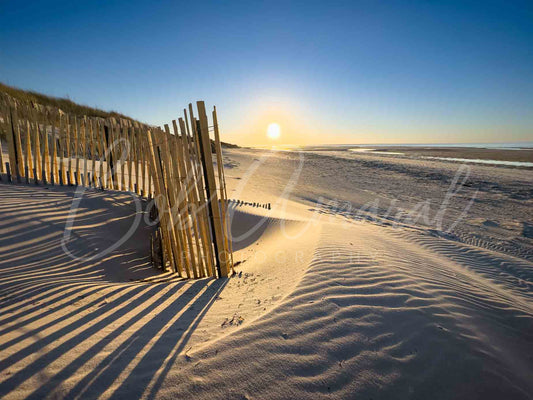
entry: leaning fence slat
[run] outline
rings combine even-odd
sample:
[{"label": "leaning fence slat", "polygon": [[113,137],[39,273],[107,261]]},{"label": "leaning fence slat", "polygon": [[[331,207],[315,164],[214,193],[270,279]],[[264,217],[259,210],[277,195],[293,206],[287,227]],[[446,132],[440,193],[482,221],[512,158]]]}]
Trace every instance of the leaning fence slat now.
[{"label": "leaning fence slat", "polygon": [[142,150],[140,146],[139,129],[138,123],[135,122],[133,130],[134,154],[135,176],[135,185],[137,195],[142,195],[141,189],[140,182],[140,165],[139,165],[141,157],[140,156]]},{"label": "leaning fence slat", "polygon": [[30,175],[34,174],[33,173],[33,161],[32,157],[31,140],[31,125],[29,120],[26,120],[26,133],[25,144],[26,148],[25,155],[26,156],[25,161],[27,174],[26,179],[29,179]]},{"label": "leaning fence slat", "polygon": [[112,179],[111,160],[112,156],[110,147],[109,147],[111,139],[111,121],[108,119],[106,119],[103,124],[103,134],[102,138],[103,152],[105,160],[105,182],[106,188],[113,189]]},{"label": "leaning fence slat", "polygon": [[163,194],[167,196],[169,207],[169,212],[173,222],[171,226],[178,241],[179,249],[179,259],[187,277],[198,277],[190,267],[190,262],[188,254],[185,250],[187,246],[185,236],[182,227],[181,215],[179,211],[179,206],[176,201],[177,193],[174,182],[175,178],[172,174],[173,170],[168,152],[169,146],[168,142],[169,138],[166,133],[159,129],[155,129],[158,146],[159,157],[162,174],[162,188],[164,188]]},{"label": "leaning fence slat", "polygon": [[83,170],[82,185],[87,187],[88,183],[88,159],[87,138],[89,135],[89,126],[87,117],[84,117],[83,121],[82,140],[82,147],[81,154],[83,162]]},{"label": "leaning fence slat", "polygon": [[165,196],[166,191],[158,151],[157,144],[151,130],[148,130],[146,138],[147,140],[147,147],[152,174],[154,175],[154,183],[156,194],[154,198],[158,208],[161,225],[161,231],[163,235],[167,237],[167,253],[171,260],[173,270],[182,276],[182,269],[180,263],[180,250],[173,226],[173,222],[172,215],[169,211],[168,196]]},{"label": "leaning fence slat", "polygon": [[128,138],[128,132],[127,121],[122,120],[120,121],[121,131],[121,142],[120,146],[121,148],[120,153],[121,161],[121,170],[122,176],[121,174],[122,189],[120,190],[127,191],[128,187],[127,180],[129,171],[127,171],[128,161],[128,154],[127,150]]},{"label": "leaning fence slat", "polygon": [[2,143],[2,139],[0,136],[0,172],[2,175],[5,171],[4,163],[3,148]]},{"label": "leaning fence slat", "polygon": [[57,161],[57,133],[56,135],[57,130],[61,129],[59,122],[59,113],[55,112],[53,114],[53,120],[51,140],[52,140],[52,169],[54,172],[54,183],[56,186],[59,182],[59,169]]},{"label": "leaning fence slat", "polygon": [[141,196],[148,197],[146,186],[146,181],[147,179],[146,174],[147,152],[145,144],[146,133],[142,126],[139,131],[139,146],[141,150],[141,156],[140,160],[141,172],[140,176],[141,182]]},{"label": "leaning fence slat", "polygon": [[152,179],[153,181],[153,176],[151,172],[151,169],[148,170],[147,178],[148,182],[147,183],[147,188],[148,198],[152,198],[153,196],[153,186]]},{"label": "leaning fence slat", "polygon": [[[173,214],[176,215],[176,227],[179,231],[179,234],[183,244],[183,250],[185,254],[185,264],[190,274],[196,278],[199,276],[196,270],[196,264],[194,260],[194,248],[191,246],[192,242],[185,215],[184,204],[181,198],[181,176],[177,164],[178,161],[173,152],[173,143],[168,124],[164,124],[165,132],[160,132],[164,137],[162,154],[164,159],[165,166],[170,174],[169,180]],[[191,253],[185,252],[186,248],[193,249]]]},{"label": "leaning fence slat", "polygon": [[13,109],[12,120],[12,125],[14,128],[14,137],[16,157],[16,174],[19,179],[24,176],[24,169],[21,138],[20,129],[20,122],[18,118],[18,112],[16,104]]},{"label": "leaning fence slat", "polygon": [[95,123],[96,134],[94,139],[96,142],[98,154],[98,176],[99,180],[95,181],[97,186],[102,189],[105,187],[104,179],[103,152],[103,143],[102,138],[103,134],[101,120],[97,119]]},{"label": "leaning fence slat", "polygon": [[119,120],[118,130],[119,140],[118,146],[119,150],[119,154],[120,156],[118,166],[119,164],[120,178],[120,185],[121,183],[120,190],[127,190],[125,178],[126,173],[125,168],[126,170],[125,145],[125,131],[126,129],[123,121]]},{"label": "leaning fence slat", "polygon": [[128,142],[129,140],[128,147],[128,184],[129,192],[135,193],[134,178],[135,178],[133,169],[134,165],[134,156],[135,152],[134,143],[134,128],[132,123],[128,120]]},{"label": "leaning fence slat", "polygon": [[132,158],[133,154],[132,126],[130,121],[126,121],[126,129],[125,133],[127,142],[125,143],[126,149],[127,178],[128,182],[127,185],[127,189],[130,193],[134,191],[133,182],[133,172],[132,170],[133,162]]},{"label": "leaning fence slat", "polygon": [[[198,257],[198,266],[203,275],[212,276],[212,270],[207,261],[208,253],[205,231],[203,227],[204,222],[202,218],[202,211],[200,207],[198,197],[196,185],[196,178],[193,167],[191,167],[191,163],[190,154],[186,153],[188,135],[182,118],[179,118],[179,124],[181,132],[181,136],[177,136],[176,143],[179,157],[183,158],[183,169],[186,179],[184,183],[184,189],[187,195],[187,202],[191,217],[191,221]],[[178,132],[174,120],[173,122],[175,131]]]},{"label": "leaning fence slat", "polygon": [[5,105],[5,100],[3,96],[0,96],[0,113],[2,120],[0,135],[0,173],[5,173],[4,159],[2,141],[2,136],[5,136],[7,139],[8,132],[7,127],[8,121],[7,112],[7,108]]},{"label": "leaning fence slat", "polygon": [[182,178],[182,184],[181,188],[188,213],[190,219],[189,230],[192,224],[192,230],[191,234],[194,239],[194,244],[196,248],[197,259],[197,267],[201,276],[211,275],[205,265],[205,249],[203,249],[201,234],[199,230],[198,215],[199,208],[195,188],[192,184],[194,180],[194,176],[189,167],[189,155],[185,153],[184,144],[186,135],[183,123],[183,119],[179,118],[180,123],[181,137],[175,120],[172,121],[175,134],[175,145],[176,157],[178,160]]},{"label": "leaning fence slat", "polygon": [[20,129],[20,121],[18,117],[18,107],[16,106],[14,110],[13,119],[13,123],[15,127],[15,137],[17,165],[17,175],[19,178],[24,176],[23,152],[22,145]]},{"label": "leaning fence slat", "polygon": [[[28,172],[33,178],[35,184],[38,184],[40,178],[39,171],[40,156],[39,151],[39,146],[34,142],[38,136],[38,122],[37,111],[35,107],[30,107],[28,115],[29,131],[30,139],[30,153],[32,153],[32,167]],[[33,145],[33,150],[31,147]]]},{"label": "leaning fence slat", "polygon": [[[197,125],[194,116],[192,104],[189,104],[189,108],[192,139],[194,145],[192,146],[195,157],[196,167],[197,189],[199,197],[200,210],[202,222],[202,228],[203,240],[205,244],[207,265],[209,269],[209,274],[215,276],[216,274],[214,262],[214,255],[211,237],[211,229],[209,221],[208,209],[207,205],[204,180],[204,176],[200,153],[199,140],[198,142]],[[187,123],[187,113],[184,109],[184,115]]]},{"label": "leaning fence slat", "polygon": [[220,203],[221,207],[222,220],[224,232],[225,255],[230,257],[230,260],[226,260],[230,263],[230,268],[233,268],[233,256],[231,234],[229,228],[229,224],[227,212],[227,195],[223,165],[223,161],[221,143],[220,138],[216,108],[215,106],[212,113],[215,141],[215,148],[217,160],[217,164],[219,183]]},{"label": "leaning fence slat", "polygon": [[65,133],[66,137],[65,138],[65,155],[67,160],[66,171],[66,183],[73,184],[72,166],[71,153],[72,146],[71,139],[71,121],[70,117],[67,113],[65,116],[65,125],[66,129]]},{"label": "leaning fence slat", "polygon": [[68,184],[67,177],[66,165],[67,149],[67,139],[68,119],[68,115],[64,113],[60,113],[60,133],[59,131],[60,137],[60,155],[59,153],[60,161],[59,167],[60,169],[60,182],[64,185]]},{"label": "leaning fence slat", "polygon": [[108,145],[110,149],[111,156],[110,157],[110,161],[111,181],[112,189],[117,190],[121,190],[118,181],[118,166],[117,153],[118,139],[116,123],[115,119],[111,117],[110,121],[111,121],[109,133],[109,140]]},{"label": "leaning fence slat", "polygon": [[52,172],[51,170],[50,151],[50,147],[48,131],[48,118],[49,114],[45,111],[44,115],[43,132],[42,130],[43,136],[43,143],[44,147],[43,154],[43,171],[44,175],[42,180],[50,184],[51,180],[51,176]]},{"label": "leaning fence slat", "polygon": [[96,167],[96,136],[97,138],[96,129],[96,120],[93,118],[89,118],[88,121],[90,129],[89,132],[89,143],[91,162],[90,168],[91,178],[89,182],[89,186],[97,187],[96,176],[97,178]]},{"label": "leaning fence slat", "polygon": [[13,120],[13,106],[10,101],[6,99],[6,115],[8,116],[9,120],[6,125],[7,125],[7,135],[8,155],[11,173],[13,174],[17,168],[17,160],[15,142],[15,130]]},{"label": "leaning fence slat", "polygon": [[219,276],[226,277],[229,275],[228,260],[228,256],[225,252],[224,247],[224,233],[216,189],[216,183],[212,159],[207,116],[204,101],[198,101],[197,104],[200,123],[199,140],[200,138],[202,158],[204,166],[204,171],[205,179],[207,184],[206,189],[209,189],[208,198],[208,204],[212,218],[212,232],[214,237],[215,255]]},{"label": "leaning fence slat", "polygon": [[177,156],[174,141],[176,137],[170,134],[169,126],[165,123],[165,135],[167,139],[167,150],[170,155],[168,162],[168,164],[172,165],[175,178],[172,180],[174,187],[173,186],[175,206],[179,215],[179,228],[184,235],[184,238],[187,243],[188,253],[187,260],[195,278],[204,275],[198,270],[195,255],[195,247],[193,242],[193,238],[189,221],[188,212],[186,208],[187,203],[183,196],[186,195],[186,189],[183,185],[185,177],[183,172],[179,167],[183,161],[180,156]]},{"label": "leaning fence slat", "polygon": [[39,121],[40,120],[36,119],[34,133],[34,154],[35,174],[34,178],[36,183],[42,179],[42,158],[41,154],[40,127]]},{"label": "leaning fence slat", "polygon": [[74,115],[73,125],[72,125],[74,137],[74,150],[73,155],[74,159],[75,177],[75,185],[81,184],[80,163],[80,120]]}]

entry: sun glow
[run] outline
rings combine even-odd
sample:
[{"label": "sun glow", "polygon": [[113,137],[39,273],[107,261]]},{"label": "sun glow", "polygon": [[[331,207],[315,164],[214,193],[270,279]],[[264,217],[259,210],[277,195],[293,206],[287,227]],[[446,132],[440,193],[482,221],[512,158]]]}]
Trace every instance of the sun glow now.
[{"label": "sun glow", "polygon": [[280,126],[276,123],[270,123],[267,129],[267,137],[273,140],[277,139],[280,137],[281,131]]}]

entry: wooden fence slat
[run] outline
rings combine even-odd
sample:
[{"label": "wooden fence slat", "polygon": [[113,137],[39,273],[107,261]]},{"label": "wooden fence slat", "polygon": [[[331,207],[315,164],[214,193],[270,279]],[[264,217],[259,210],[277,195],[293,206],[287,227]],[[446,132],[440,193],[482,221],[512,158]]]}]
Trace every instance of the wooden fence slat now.
[{"label": "wooden fence slat", "polygon": [[[35,175],[34,177],[36,182],[42,179],[42,160],[41,153],[40,128],[39,119],[36,117],[34,127],[34,153]],[[38,115],[38,113],[35,114]]]},{"label": "wooden fence slat", "polygon": [[114,125],[113,134],[114,141],[115,145],[113,149],[115,152],[114,160],[115,158],[114,165],[115,173],[116,181],[115,179],[116,190],[123,190],[124,187],[123,182],[123,175],[122,171],[123,165],[121,157],[122,153],[122,131],[120,121],[118,118]]},{"label": "wooden fence slat", "polygon": [[37,173],[38,169],[37,160],[38,156],[36,153],[36,147],[34,142],[36,137],[36,132],[38,132],[38,127],[39,115],[38,108],[34,105],[29,105],[26,110],[27,114],[25,119],[26,125],[26,139],[25,137],[26,154],[28,166],[28,178],[31,177],[34,179],[34,183],[37,184],[40,178]]},{"label": "wooden fence slat", "polygon": [[81,185],[80,162],[80,129],[81,131],[80,123],[80,119],[74,116],[73,124],[74,142],[74,151],[73,155],[75,160],[74,159],[75,177],[75,184]]},{"label": "wooden fence slat", "polygon": [[111,156],[112,158],[111,152],[109,148],[110,134],[110,129],[111,123],[109,119],[105,119],[102,125],[102,147],[103,155],[105,162],[104,168],[105,174],[105,187],[112,190],[111,163]]},{"label": "wooden fence slat", "polygon": [[103,122],[101,118],[98,118],[96,125],[97,133],[96,137],[97,145],[97,151],[98,173],[99,180],[97,183],[99,188],[103,190],[105,187],[105,180],[104,157],[104,146],[103,137],[104,135]]},{"label": "wooden fence slat", "polygon": [[110,153],[110,164],[109,164],[111,180],[111,188],[114,190],[120,190],[120,189],[117,177],[118,175],[117,168],[117,139],[116,122],[114,118],[110,118],[109,136],[109,140],[108,145]]},{"label": "wooden fence slat", "polygon": [[7,139],[8,132],[7,125],[8,127],[7,114],[8,114],[4,96],[0,96],[0,114],[2,118],[2,122],[0,132],[0,173],[5,173],[4,159],[2,141],[2,136],[5,136]]},{"label": "wooden fence slat", "polygon": [[14,127],[14,132],[16,159],[17,160],[16,165],[16,171],[18,178],[24,177],[24,165],[22,145],[21,139],[20,128],[20,122],[18,116],[18,108],[15,102],[15,107],[13,108],[12,123]]},{"label": "wooden fence slat", "polygon": [[88,157],[87,138],[89,134],[89,130],[88,121],[87,117],[83,117],[83,127],[81,140],[82,144],[81,156],[83,161],[83,174],[82,183],[80,183],[84,186],[88,186]]},{"label": "wooden fence slat", "polygon": [[129,149],[128,154],[128,189],[132,194],[135,190],[134,183],[133,157],[135,152],[134,148],[133,129],[133,124],[129,120],[127,129]]},{"label": "wooden fence slat", "polygon": [[140,176],[141,176],[140,171],[141,150],[140,144],[139,131],[139,127],[137,123],[135,123],[133,132],[134,152],[135,177],[136,194],[141,195]]},{"label": "wooden fence slat", "polygon": [[43,174],[44,172],[43,180],[50,184],[51,181],[51,169],[50,156],[49,141],[48,128],[47,123],[48,125],[48,119],[49,115],[47,111],[43,115],[44,118],[43,123],[43,145],[44,147],[42,160],[43,162]]},{"label": "wooden fence slat", "polygon": [[170,160],[168,136],[163,130],[157,128],[156,131],[158,135],[158,147],[165,186],[167,190],[167,194],[169,201],[170,211],[174,222],[173,224],[173,228],[177,237],[180,250],[180,261],[184,270],[186,271],[186,276],[197,278],[197,274],[191,269],[189,254],[185,251],[187,248],[187,241],[185,234],[181,228],[182,224],[181,215],[177,201],[177,190],[175,184],[175,180],[180,178],[175,176],[173,166]]},{"label": "wooden fence slat", "polygon": [[29,119],[27,119],[26,122],[26,132],[25,145],[26,149],[25,153],[25,167],[27,167],[27,174],[28,174],[26,177],[28,180],[30,176],[33,175],[33,161],[32,157],[31,140],[31,125]]},{"label": "wooden fence slat", "polygon": [[8,155],[11,173],[13,174],[17,168],[17,163],[15,141],[15,132],[13,118],[13,107],[12,102],[6,99],[5,110],[6,108],[6,117],[9,119],[6,123],[7,131],[7,135]]},{"label": "wooden fence slat", "polygon": [[[2,138],[0,136],[0,173],[5,173],[4,161],[3,150],[2,142]],[[5,132],[4,130],[3,132]]]},{"label": "wooden fence slat", "polygon": [[169,153],[169,136],[160,129],[155,129],[157,135],[159,156],[160,156],[162,174],[165,191],[169,202],[169,211],[173,221],[172,227],[178,240],[180,250],[179,255],[180,262],[188,278],[193,277],[198,278],[197,274],[191,269],[190,262],[190,257],[186,251],[187,245],[187,240],[181,227],[182,225],[181,214],[179,210],[179,205],[176,200],[177,196],[177,190],[175,184],[175,179],[178,178],[173,175],[173,169]]},{"label": "wooden fence slat", "polygon": [[219,182],[219,186],[221,215],[224,232],[225,256],[229,256],[231,260],[227,260],[230,264],[230,269],[233,268],[233,256],[231,234],[229,227],[229,224],[227,212],[227,195],[224,172],[222,150],[219,132],[218,121],[216,107],[214,107],[212,114],[215,140],[215,148],[217,160],[217,165]]},{"label": "wooden fence slat", "polygon": [[126,162],[125,139],[125,129],[123,121],[119,120],[118,130],[119,134],[119,138],[120,140],[118,145],[120,158],[119,168],[120,174],[120,184],[121,182],[120,190],[127,191],[126,182],[126,166],[127,162]]},{"label": "wooden fence slat", "polygon": [[68,116],[64,113],[60,113],[60,130],[59,134],[60,146],[60,152],[59,156],[60,160],[60,173],[61,177],[60,182],[64,185],[68,184],[67,177],[66,165],[67,149],[67,136]]},{"label": "wooden fence slat", "polygon": [[119,190],[124,191],[126,190],[125,179],[125,171],[124,146],[124,131],[122,121],[118,119],[116,134],[117,144],[117,161],[116,163],[119,182]]},{"label": "wooden fence slat", "polygon": [[138,124],[136,135],[136,145],[138,152],[137,176],[137,180],[138,192],[140,196],[145,196],[146,193],[144,187],[143,175],[144,171],[144,149],[142,137],[143,133],[142,127]]},{"label": "wooden fence slat", "polygon": [[171,263],[175,272],[182,276],[182,266],[180,260],[180,254],[181,250],[173,228],[174,225],[168,202],[168,196],[164,195],[167,191],[163,176],[157,144],[155,135],[152,135],[152,130],[147,130],[147,134],[146,138],[148,142],[147,150],[148,150],[152,173],[154,177],[154,183],[156,194],[154,198],[158,207],[161,224],[161,230],[162,234],[167,236],[167,252],[171,259]]},{"label": "wooden fence slat", "polygon": [[137,155],[135,144],[135,128],[134,124],[130,122],[129,129],[129,139],[130,143],[129,160],[129,164],[130,186],[130,192],[136,193],[136,169],[137,169],[135,164],[136,158],[136,153]]},{"label": "wooden fence slat", "polygon": [[209,135],[209,127],[204,101],[197,101],[197,105],[200,123],[199,139],[201,144],[202,159],[204,164],[204,173],[207,184],[206,188],[209,188],[208,199],[208,203],[210,214],[212,218],[212,232],[214,237],[215,255],[219,276],[226,277],[229,275],[229,269],[228,256],[225,252],[224,247],[224,233],[216,189],[216,183],[211,152],[211,147]]},{"label": "wooden fence slat", "polygon": [[183,161],[177,156],[174,145],[174,139],[176,138],[171,135],[168,124],[165,124],[165,153],[168,154],[166,162],[172,168],[174,179],[171,180],[174,199],[173,210],[176,209],[178,216],[178,227],[186,245],[189,250],[186,254],[188,268],[192,271],[192,275],[196,278],[203,275],[198,272],[195,256],[195,249],[192,237],[191,228],[189,222],[188,213],[186,209],[186,203],[183,198],[184,189],[182,186],[183,175],[179,168],[179,162]]},{"label": "wooden fence slat", "polygon": [[72,166],[71,153],[72,146],[71,135],[72,130],[71,129],[71,119],[69,114],[65,114],[65,155],[67,160],[66,169],[66,183],[73,184]]},{"label": "wooden fence slat", "polygon": [[96,158],[96,139],[97,135],[96,128],[96,120],[93,118],[89,118],[90,134],[89,139],[90,143],[89,143],[91,159],[91,164],[90,168],[91,174],[91,182],[89,182],[89,186],[97,187],[97,183]]},{"label": "wooden fence slat", "polygon": [[210,272],[206,267],[205,257],[206,251],[203,247],[204,245],[200,229],[198,218],[198,214],[199,208],[196,193],[196,188],[193,184],[195,179],[189,164],[190,156],[185,150],[186,136],[183,119],[179,118],[181,137],[175,120],[172,121],[175,134],[175,148],[177,152],[176,158],[180,161],[180,165],[182,180],[182,190],[184,194],[184,198],[190,220],[190,225],[192,225],[192,234],[196,248],[197,260],[197,265],[200,275],[205,276],[211,276]]},{"label": "wooden fence slat", "polygon": [[133,161],[134,175],[134,189],[136,194],[140,195],[140,168],[139,166],[140,158],[139,137],[138,139],[139,131],[138,123],[134,121],[132,129],[133,155]]},{"label": "wooden fence slat", "polygon": [[[194,143],[192,147],[196,160],[196,168],[197,188],[199,199],[200,209],[199,209],[203,225],[202,229],[203,239],[207,253],[206,259],[209,270],[209,275],[216,276],[214,261],[214,254],[211,237],[211,229],[209,221],[208,208],[206,198],[203,169],[201,160],[197,130],[197,125],[194,116],[192,104],[189,104],[189,108],[192,139]],[[184,116],[187,123],[187,113],[184,109]]]},{"label": "wooden fence slat", "polygon": [[152,198],[153,196],[153,186],[152,179],[153,181],[153,176],[151,172],[151,168],[150,170],[149,168],[147,176],[148,181],[147,184],[147,188],[148,198]]},{"label": "wooden fence slat", "polygon": [[98,155],[98,176],[99,180],[96,180],[96,186],[103,189],[105,186],[103,159],[103,143],[102,139],[103,135],[102,124],[100,119],[97,119],[95,124],[96,132],[95,138]]},{"label": "wooden fence slat", "polygon": [[[180,274],[180,271],[177,266],[174,257],[173,258],[175,240],[173,240],[171,231],[168,228],[167,216],[165,213],[165,199],[161,196],[157,196],[154,200],[158,211],[158,215],[163,245],[163,257],[166,253],[170,262],[172,270]],[[153,148],[153,140],[147,130],[145,139],[147,144],[146,148],[149,154],[150,167],[155,170],[157,166],[155,155]],[[163,258],[162,263],[164,269],[166,266],[166,262]],[[160,190],[159,184],[156,184],[156,190]]]},{"label": "wooden fence slat", "polygon": [[[59,155],[60,138],[61,126],[61,117],[59,112],[54,114],[54,119],[57,124],[56,128],[52,132],[53,148],[54,170],[54,174],[55,184],[58,184],[60,182],[59,177],[59,172],[60,164],[58,159]],[[59,132],[59,136],[57,133],[55,132]]]},{"label": "wooden fence slat", "polygon": [[127,148],[128,148],[127,155],[127,165],[128,191],[132,193],[134,192],[133,177],[134,179],[133,168],[133,151],[134,153],[132,134],[133,127],[130,121],[128,119],[126,128]]}]

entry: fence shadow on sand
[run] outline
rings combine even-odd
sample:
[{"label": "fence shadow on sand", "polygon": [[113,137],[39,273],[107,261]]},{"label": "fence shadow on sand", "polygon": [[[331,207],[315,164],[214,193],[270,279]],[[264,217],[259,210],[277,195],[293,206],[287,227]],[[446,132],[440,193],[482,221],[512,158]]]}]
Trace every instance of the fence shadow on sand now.
[{"label": "fence shadow on sand", "polygon": [[226,279],[208,279],[189,281],[152,269],[148,258],[151,227],[141,222],[134,235],[101,259],[86,259],[128,230],[137,213],[132,196],[123,192],[100,192],[92,189],[86,192],[76,215],[74,234],[67,247],[77,259],[66,254],[60,244],[73,196],[72,188],[1,185],[0,191],[0,397],[82,397],[118,396],[125,391],[154,397],[173,362],[179,356],[186,357],[186,346],[191,335],[226,283]]}]

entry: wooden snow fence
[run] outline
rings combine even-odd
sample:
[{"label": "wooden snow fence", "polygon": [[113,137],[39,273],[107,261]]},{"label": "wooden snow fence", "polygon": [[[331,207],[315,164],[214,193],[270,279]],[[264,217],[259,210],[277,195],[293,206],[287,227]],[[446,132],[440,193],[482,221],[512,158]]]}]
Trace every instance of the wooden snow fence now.
[{"label": "wooden snow fence", "polygon": [[[228,220],[226,191],[216,109],[212,113],[213,125],[209,124],[204,102],[197,101],[197,117],[191,104],[181,117],[160,128],[121,118],[82,117],[70,115],[56,108],[21,102],[0,93],[0,172],[2,179],[12,182],[53,185],[81,185],[103,190],[127,191],[155,202],[160,225],[157,235],[161,240],[162,267],[171,269],[184,278],[227,277],[232,269],[232,251]],[[216,173],[214,168],[210,131],[213,135],[216,160]]]}]

